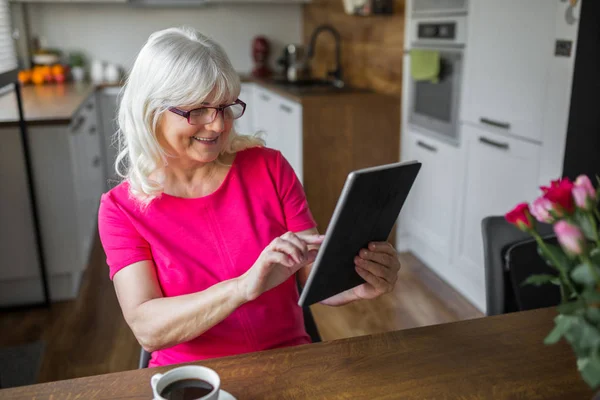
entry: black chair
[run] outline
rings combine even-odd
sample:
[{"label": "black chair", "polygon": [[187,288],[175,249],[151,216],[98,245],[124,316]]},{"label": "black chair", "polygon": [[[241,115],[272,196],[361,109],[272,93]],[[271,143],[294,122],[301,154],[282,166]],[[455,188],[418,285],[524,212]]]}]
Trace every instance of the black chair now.
[{"label": "black chair", "polygon": [[[561,300],[560,288],[556,285],[546,284],[540,286],[526,285],[521,285],[528,277],[534,274],[544,274],[557,275],[556,271],[546,263],[538,253],[536,240],[532,239],[531,240],[520,242],[513,245],[507,249],[505,259],[514,292],[517,309],[521,311],[536,309],[558,305]],[[555,236],[544,237],[545,242],[556,245],[558,244]]]},{"label": "black chair", "polygon": [[[513,245],[522,242],[531,240],[531,236],[507,222],[503,216],[492,216],[482,219],[482,230],[484,254],[486,297],[486,315],[497,315],[520,310],[516,300],[515,288],[505,261],[506,251]],[[538,232],[543,236],[553,235],[552,225],[538,224]],[[519,273],[531,275],[526,264],[518,268]],[[515,255],[512,260],[515,268],[519,263]]]}]

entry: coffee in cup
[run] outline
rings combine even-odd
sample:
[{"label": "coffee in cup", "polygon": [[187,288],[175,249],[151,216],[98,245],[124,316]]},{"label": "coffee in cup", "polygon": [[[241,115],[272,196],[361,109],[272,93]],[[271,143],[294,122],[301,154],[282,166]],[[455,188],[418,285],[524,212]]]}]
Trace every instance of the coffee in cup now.
[{"label": "coffee in cup", "polygon": [[163,374],[155,374],[151,379],[151,384],[155,400],[217,400],[219,397],[220,385],[220,379],[217,373],[211,369],[199,366],[184,366],[175,368]]}]

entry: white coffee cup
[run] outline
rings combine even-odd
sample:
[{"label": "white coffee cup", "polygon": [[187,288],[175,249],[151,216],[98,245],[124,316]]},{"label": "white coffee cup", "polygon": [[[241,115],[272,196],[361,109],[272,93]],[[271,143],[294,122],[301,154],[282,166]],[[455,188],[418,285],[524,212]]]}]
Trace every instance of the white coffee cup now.
[{"label": "white coffee cup", "polygon": [[164,374],[157,373],[151,377],[151,385],[153,392],[154,400],[167,400],[159,394],[170,384],[177,381],[188,379],[197,379],[202,380],[212,385],[213,389],[214,390],[197,400],[216,400],[219,398],[220,384],[220,377],[215,371],[209,368],[200,366],[185,366],[172,369]]}]

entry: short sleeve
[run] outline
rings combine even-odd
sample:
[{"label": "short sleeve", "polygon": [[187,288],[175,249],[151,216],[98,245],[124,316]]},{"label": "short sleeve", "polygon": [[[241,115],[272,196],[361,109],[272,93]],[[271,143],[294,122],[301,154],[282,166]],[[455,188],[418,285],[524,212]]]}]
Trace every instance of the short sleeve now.
[{"label": "short sleeve", "polygon": [[279,151],[276,152],[277,158],[276,166],[277,176],[277,181],[276,183],[284,211],[286,221],[287,229],[294,232],[297,232],[313,228],[317,226],[309,207],[304,190],[292,167]]},{"label": "short sleeve", "polygon": [[152,260],[152,255],[149,244],[139,233],[133,225],[125,213],[109,194],[104,194],[101,199],[98,216],[98,227],[101,241],[107,258],[106,261],[110,269],[109,275],[111,280],[117,272],[127,266],[139,261],[148,260]]}]

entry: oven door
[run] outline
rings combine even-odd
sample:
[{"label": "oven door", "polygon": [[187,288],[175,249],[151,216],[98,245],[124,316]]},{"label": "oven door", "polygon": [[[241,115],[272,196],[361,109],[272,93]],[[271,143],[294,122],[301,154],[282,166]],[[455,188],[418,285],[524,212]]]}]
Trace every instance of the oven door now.
[{"label": "oven door", "polygon": [[410,80],[409,94],[410,98],[409,109],[409,123],[439,138],[452,144],[458,144],[458,121],[463,57],[462,50],[446,50],[440,50],[440,60],[441,64],[439,80],[437,83]]}]

